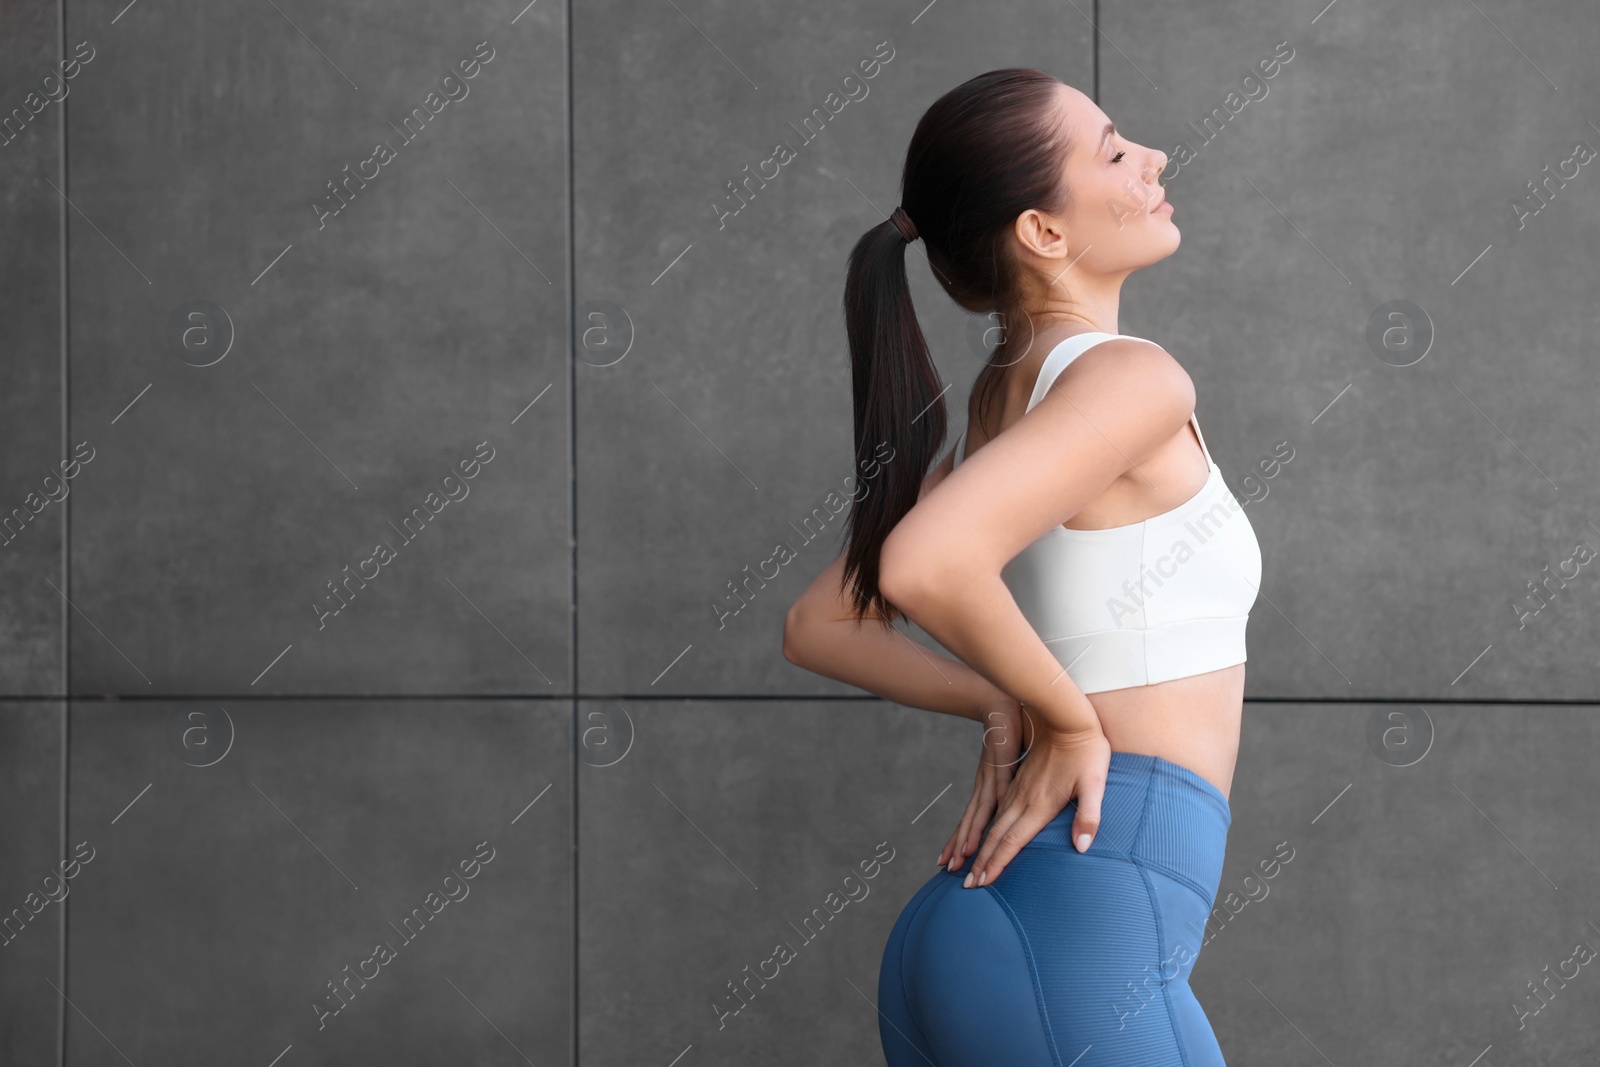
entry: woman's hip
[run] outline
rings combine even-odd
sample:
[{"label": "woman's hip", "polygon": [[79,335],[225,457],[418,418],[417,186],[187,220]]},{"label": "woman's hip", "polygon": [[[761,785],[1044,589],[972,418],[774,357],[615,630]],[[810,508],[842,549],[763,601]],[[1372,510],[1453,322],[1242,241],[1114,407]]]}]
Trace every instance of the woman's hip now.
[{"label": "woman's hip", "polygon": [[1219,886],[1230,813],[1221,791],[1197,774],[1157,756],[1112,752],[1099,829],[1088,851],[1080,854],[1069,842],[1075,801],[1029,841],[991,884],[962,889],[965,871],[938,870],[904,908],[887,943],[880,978],[886,1049],[898,1050],[890,1064],[935,1062],[941,1066],[993,1062],[995,1035],[1006,1034],[1008,1063],[1061,1064],[1092,1048],[1080,1065],[1131,1062],[1221,1064],[1213,1036],[1187,982],[1206,937],[1205,926]]}]

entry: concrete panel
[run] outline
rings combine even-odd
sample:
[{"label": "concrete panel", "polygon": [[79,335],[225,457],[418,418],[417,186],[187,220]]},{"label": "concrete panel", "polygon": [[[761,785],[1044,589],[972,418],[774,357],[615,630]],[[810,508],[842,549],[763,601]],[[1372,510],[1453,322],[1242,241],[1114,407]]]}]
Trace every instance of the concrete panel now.
[{"label": "concrete panel", "polygon": [[[1595,706],[1250,703],[1230,803],[1232,817],[1223,880],[1192,983],[1230,1063],[1470,1063],[1491,1044],[1496,1062],[1533,1058],[1580,1063],[1594,1055],[1594,993],[1578,968],[1600,945],[1592,887],[1600,882],[1600,855],[1587,828],[1600,796],[1591,765],[1600,734]],[[878,702],[590,701],[579,708],[597,738],[633,742],[580,769],[580,1045],[586,1066],[682,1062],[881,1062],[873,1003],[882,947],[901,908],[928,876],[969,795],[979,739],[975,724]],[[895,850],[870,887],[819,929],[796,927],[882,841]],[[775,978],[736,999],[726,983],[744,983],[782,941],[794,953]],[[1526,984],[1564,974],[1538,999]]]},{"label": "concrete panel", "polygon": [[[1092,29],[1086,16],[1045,3],[1009,4],[1002,19],[986,8],[936,5],[923,12],[881,5],[763,9],[759,19],[733,5],[689,11],[610,2],[577,6],[574,15],[575,296],[582,339],[575,364],[578,422],[580,655],[586,692],[860,694],[857,690],[793,669],[780,654],[782,618],[790,603],[841,549],[843,520],[824,505],[853,472],[849,366],[841,307],[845,259],[854,241],[895,207],[904,148],[919,116],[936,97],[972,75],[1003,66],[1040,65],[1092,90]],[[966,316],[942,293],[915,246],[910,265],[921,322],[958,396],[964,396],[980,362],[965,346]],[[771,181],[749,178],[781,141],[796,153]],[[782,540],[796,553],[770,581],[757,575]],[[858,63],[883,55],[874,77],[862,80]],[[730,183],[750,181],[743,209]],[[803,527],[817,507],[823,515],[807,534]],[[815,107],[828,118],[804,126]],[[965,415],[958,403],[951,441]],[[748,582],[742,601],[730,584]]]},{"label": "concrete panel", "polygon": [[[1263,595],[1252,618],[1249,692],[1254,696],[1529,700],[1594,698],[1600,593],[1588,562],[1600,548],[1600,518],[1590,505],[1600,438],[1591,409],[1600,378],[1592,343],[1600,318],[1591,290],[1600,258],[1600,197],[1590,165],[1565,164],[1578,142],[1600,151],[1600,132],[1589,122],[1600,22],[1589,5],[1376,8],[1345,4],[1294,11],[1260,0],[1204,5],[1107,0],[1098,9],[1114,50],[1101,48],[1101,107],[1134,139],[1170,154],[1166,185],[1184,241],[1176,255],[1126,286],[1121,328],[1166,343],[1196,378],[1199,418],[1234,494],[1248,501],[1264,556]],[[1541,205],[1528,185],[1559,171]],[[1264,79],[1257,63],[1289,55]]]},{"label": "concrete panel", "polygon": [[283,1063],[516,1062],[571,1063],[572,843],[570,703],[475,701],[77,702],[72,709],[70,838],[89,855],[72,895],[67,992],[78,1009],[67,1024],[67,1062],[76,1065],[130,1061],[180,1064]]},{"label": "concrete panel", "polygon": [[7,815],[0,823],[0,1005],[0,1062],[11,1064],[58,1064],[61,1016],[68,1009],[62,999],[62,940],[65,928],[65,908],[74,887],[70,872],[70,850],[63,849],[65,705],[59,702],[0,701],[0,807]]},{"label": "concrete panel", "polygon": [[569,690],[570,536],[566,409],[565,28],[560,5],[518,13],[484,3],[275,7],[228,2],[191,13],[175,58],[171,23],[149,7],[131,7],[113,24],[101,9],[69,11],[69,40],[91,38],[99,51],[75,95],[69,154],[80,221],[70,229],[73,427],[99,448],[72,524],[73,596],[87,622],[72,634],[73,691],[149,694],[556,694]]},{"label": "concrete panel", "polygon": [[62,390],[62,213],[67,210],[60,152],[63,109],[84,71],[70,55],[60,55],[58,5],[29,0],[7,6],[0,41],[0,169],[6,194],[0,206],[0,290],[5,294],[0,323],[0,502],[0,586],[6,590],[5,610],[0,613],[0,696],[57,695],[64,693],[63,660],[64,515],[77,481],[64,475],[81,473],[64,446]]}]

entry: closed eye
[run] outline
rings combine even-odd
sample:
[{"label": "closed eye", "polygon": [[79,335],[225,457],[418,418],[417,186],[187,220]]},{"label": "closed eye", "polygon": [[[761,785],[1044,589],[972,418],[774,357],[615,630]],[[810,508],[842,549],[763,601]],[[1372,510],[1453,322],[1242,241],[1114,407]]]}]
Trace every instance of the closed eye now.
[{"label": "closed eye", "polygon": [[1111,161],[1113,163],[1119,162],[1125,155],[1125,151],[1118,151],[1114,156]]}]

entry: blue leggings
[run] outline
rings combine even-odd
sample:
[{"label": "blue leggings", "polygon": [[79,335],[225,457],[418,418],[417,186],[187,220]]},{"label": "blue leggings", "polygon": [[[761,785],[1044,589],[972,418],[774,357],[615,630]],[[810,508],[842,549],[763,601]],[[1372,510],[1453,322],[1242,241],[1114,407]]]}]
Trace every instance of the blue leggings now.
[{"label": "blue leggings", "polygon": [[892,929],[882,959],[878,988],[879,1030],[888,1067],[1225,1067],[1218,1041],[1187,980],[1206,936],[1205,925],[1219,888],[1231,811],[1222,792],[1195,772],[1158,756],[1112,751],[1099,827],[1088,853],[1078,853],[1069,840],[1077,799],[1023,847],[996,879],[983,887],[961,888],[973,856],[955,873],[942,868],[910,899]]}]

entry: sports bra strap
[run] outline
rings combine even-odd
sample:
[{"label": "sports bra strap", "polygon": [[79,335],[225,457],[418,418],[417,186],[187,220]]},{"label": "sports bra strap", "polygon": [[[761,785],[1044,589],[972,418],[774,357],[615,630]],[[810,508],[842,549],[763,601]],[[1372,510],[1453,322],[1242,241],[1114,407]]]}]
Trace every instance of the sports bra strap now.
[{"label": "sports bra strap", "polygon": [[1209,467],[1215,468],[1216,466],[1206,445],[1195,414],[1191,412],[1190,422],[1194,428]]},{"label": "sports bra strap", "polygon": [[1025,411],[1031,411],[1042,399],[1059,374],[1075,359],[1091,348],[1106,340],[1121,338],[1146,339],[1098,331],[1087,331],[1073,336],[1059,343],[1046,357],[1037,375],[1033,391]]},{"label": "sports bra strap", "polygon": [[[1133,335],[1113,334],[1100,331],[1089,331],[1074,336],[1060,343],[1047,356],[1038,373],[1033,392],[1025,411],[1031,411],[1040,401],[1056,378],[1071,362],[1084,352],[1105,340],[1119,338],[1146,340]],[[1189,421],[1193,425],[1208,466],[1214,468],[1215,464],[1203,437],[1196,416],[1192,413]],[[956,442],[952,470],[962,462],[968,429],[964,427]]]}]

